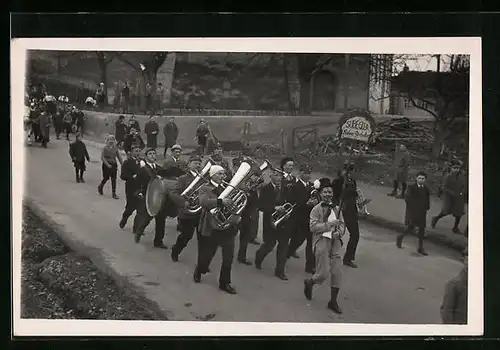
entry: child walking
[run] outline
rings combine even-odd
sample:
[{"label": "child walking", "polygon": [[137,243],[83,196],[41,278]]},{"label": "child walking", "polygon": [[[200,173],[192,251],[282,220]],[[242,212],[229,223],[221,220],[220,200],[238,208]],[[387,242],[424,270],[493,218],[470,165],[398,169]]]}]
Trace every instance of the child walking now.
[{"label": "child walking", "polygon": [[109,135],[105,140],[106,145],[103,149],[101,154],[102,166],[102,180],[98,188],[98,193],[103,196],[103,189],[108,180],[111,179],[112,191],[112,197],[115,199],[120,199],[116,194],[117,163],[117,159],[122,166],[123,161],[118,148],[116,144],[116,140],[113,135]]},{"label": "child walking", "polygon": [[80,133],[76,133],[76,139],[74,142],[70,143],[69,152],[71,158],[75,168],[76,182],[79,183],[85,183],[83,176],[86,169],[86,160],[90,163],[90,158],[86,146],[82,140],[84,136]]}]

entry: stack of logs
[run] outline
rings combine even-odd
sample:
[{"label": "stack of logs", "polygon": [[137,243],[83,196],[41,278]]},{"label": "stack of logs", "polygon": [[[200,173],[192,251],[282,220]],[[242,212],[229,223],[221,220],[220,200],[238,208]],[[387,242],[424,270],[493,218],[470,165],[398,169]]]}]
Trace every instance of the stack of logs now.
[{"label": "stack of logs", "polygon": [[398,118],[378,123],[374,135],[374,147],[378,149],[386,149],[384,148],[394,149],[396,143],[404,143],[407,147],[409,149],[425,151],[429,149],[433,142],[432,126],[410,121],[408,118]]}]

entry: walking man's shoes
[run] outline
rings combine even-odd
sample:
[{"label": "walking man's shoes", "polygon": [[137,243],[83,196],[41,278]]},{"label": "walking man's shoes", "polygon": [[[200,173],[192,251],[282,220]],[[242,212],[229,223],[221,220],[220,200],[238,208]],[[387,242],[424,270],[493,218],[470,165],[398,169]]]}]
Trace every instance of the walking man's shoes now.
[{"label": "walking man's shoes", "polygon": [[357,268],[358,266],[352,261],[345,261],[342,263],[346,266],[353,268]]},{"label": "walking man's shoes", "polygon": [[235,289],[229,284],[225,284],[227,285],[220,285],[219,288],[222,291],[224,291],[229,294],[235,294],[237,293]]},{"label": "walking man's shoes", "polygon": [[304,294],[307,300],[312,300],[312,296],[313,284],[314,284],[312,280],[311,279],[308,279],[304,280]]}]

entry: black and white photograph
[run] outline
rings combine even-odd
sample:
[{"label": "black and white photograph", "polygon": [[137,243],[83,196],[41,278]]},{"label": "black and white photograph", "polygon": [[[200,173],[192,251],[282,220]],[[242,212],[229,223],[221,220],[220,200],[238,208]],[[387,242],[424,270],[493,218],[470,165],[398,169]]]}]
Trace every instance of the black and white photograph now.
[{"label": "black and white photograph", "polygon": [[241,335],[481,335],[483,331],[481,40],[476,38],[387,38],[143,39],[37,38],[12,41],[12,162],[14,335],[230,336]]}]

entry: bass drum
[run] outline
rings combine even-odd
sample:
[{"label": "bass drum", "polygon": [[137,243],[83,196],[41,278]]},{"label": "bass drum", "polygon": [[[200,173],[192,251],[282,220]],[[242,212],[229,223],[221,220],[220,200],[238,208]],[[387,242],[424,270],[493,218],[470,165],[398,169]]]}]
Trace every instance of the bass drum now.
[{"label": "bass drum", "polygon": [[167,218],[168,217],[174,218],[177,217],[178,211],[177,207],[173,201],[170,197],[170,193],[176,184],[178,179],[162,178],[158,178],[156,177],[150,181],[147,188],[145,201],[146,205],[146,209],[149,215],[153,217],[157,215],[161,210],[165,210]]}]

